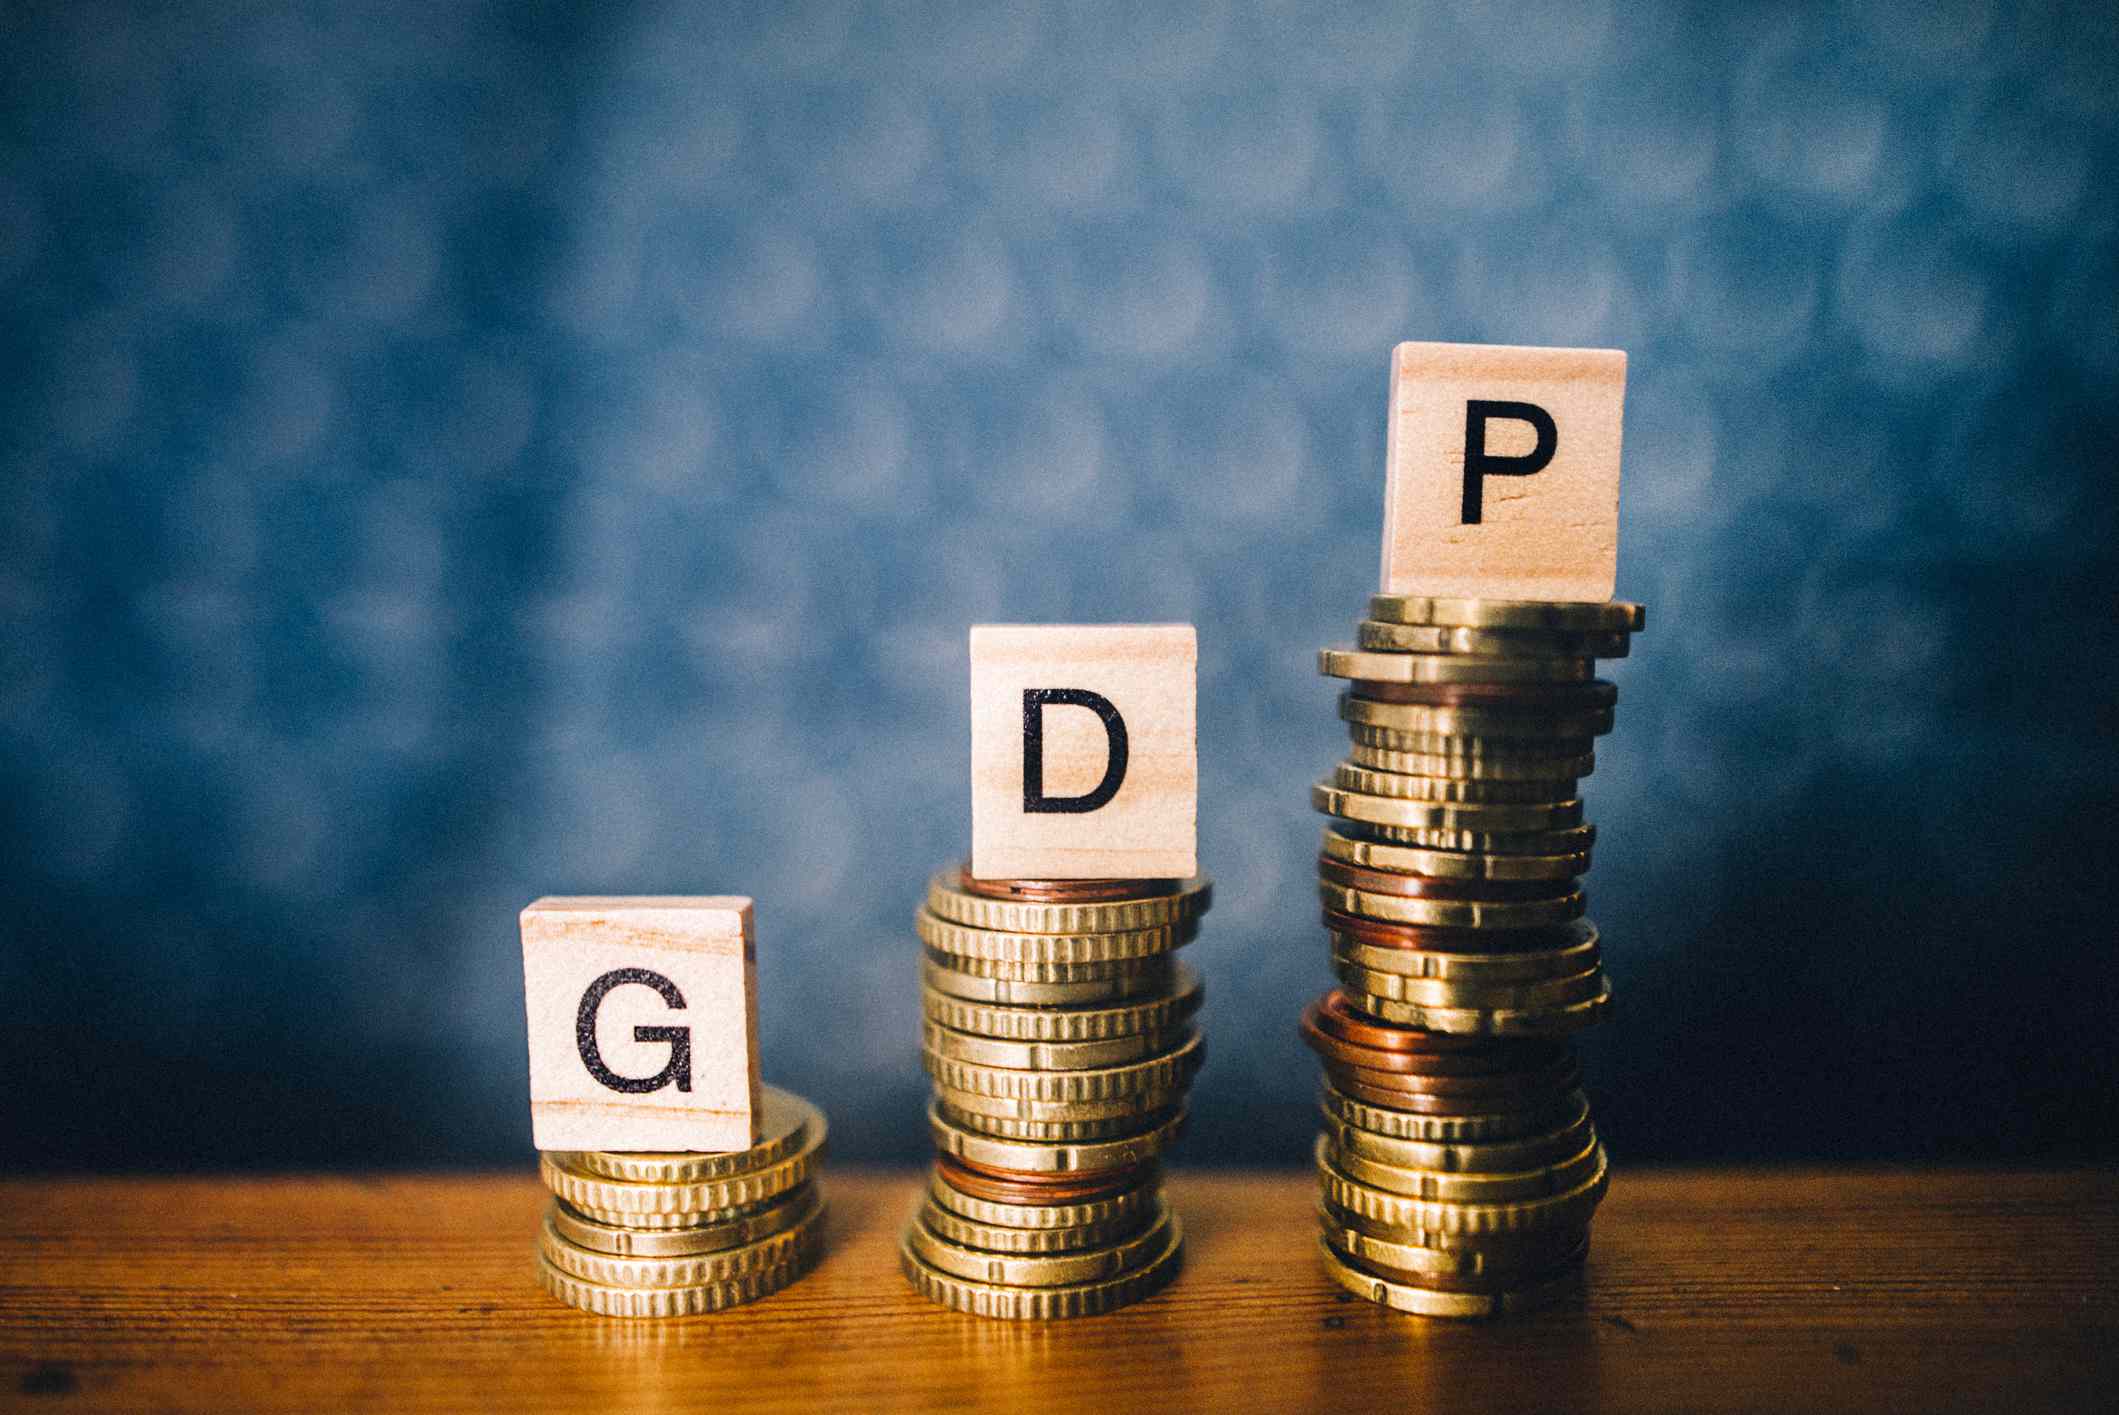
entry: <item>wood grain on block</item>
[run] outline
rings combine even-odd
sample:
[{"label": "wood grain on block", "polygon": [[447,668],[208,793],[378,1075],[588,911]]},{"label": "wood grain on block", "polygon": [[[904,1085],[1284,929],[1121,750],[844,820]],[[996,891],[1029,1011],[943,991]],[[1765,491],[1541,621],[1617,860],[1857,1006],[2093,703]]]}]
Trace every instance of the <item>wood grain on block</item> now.
[{"label": "wood grain on block", "polygon": [[734,896],[583,897],[542,898],[521,911],[534,1143],[539,1150],[733,1151],[754,1145],[759,1100],[752,900]]},{"label": "wood grain on block", "polygon": [[1408,342],[1395,348],[1390,378],[1382,587],[1385,593],[1569,601],[1607,601],[1615,589],[1622,412],[1626,359],[1623,351]]},{"label": "wood grain on block", "polygon": [[972,755],[972,872],[980,879],[1186,878],[1196,872],[1196,632],[1192,625],[980,625],[970,631]]}]

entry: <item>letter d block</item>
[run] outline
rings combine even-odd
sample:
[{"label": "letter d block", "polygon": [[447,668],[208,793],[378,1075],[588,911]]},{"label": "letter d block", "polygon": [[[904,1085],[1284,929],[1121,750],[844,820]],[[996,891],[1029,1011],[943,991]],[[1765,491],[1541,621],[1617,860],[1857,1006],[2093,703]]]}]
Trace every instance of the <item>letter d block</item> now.
[{"label": "letter d block", "polygon": [[972,758],[972,874],[985,879],[1184,878],[1196,873],[1196,634],[1192,625],[980,625],[970,631]]},{"label": "letter d block", "polygon": [[1570,601],[1608,601],[1615,587],[1622,410],[1626,357],[1622,351],[1404,342],[1394,350],[1390,382],[1382,588],[1392,594]]},{"label": "letter d block", "polygon": [[538,1150],[733,1151],[755,1144],[759,1093],[755,1014],[755,955],[752,900],[740,897],[554,897],[537,900],[521,912],[527,1009],[533,1139]]}]

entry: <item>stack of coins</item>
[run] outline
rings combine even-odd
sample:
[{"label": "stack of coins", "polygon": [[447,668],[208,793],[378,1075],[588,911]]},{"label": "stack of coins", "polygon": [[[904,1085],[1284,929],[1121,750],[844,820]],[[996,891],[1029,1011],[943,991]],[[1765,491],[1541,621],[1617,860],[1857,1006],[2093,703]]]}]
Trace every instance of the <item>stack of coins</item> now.
[{"label": "stack of coins", "polygon": [[570,1305],[605,1316],[666,1317],[710,1312],[756,1300],[789,1285],[813,1268],[821,1250],[824,1202],[815,1178],[826,1140],[826,1119],[811,1103],[778,1088],[765,1086],[759,1142],[748,1150],[724,1153],[674,1153],[551,1151],[541,1155],[541,1176],[553,1195],[539,1238],[538,1272],[545,1289]]},{"label": "stack of coins", "polygon": [[923,945],[923,1060],[936,1086],[928,1121],[939,1155],[921,1206],[904,1234],[900,1262],[909,1281],[930,1299],[958,1310],[1001,1318],[1059,1318],[1111,1311],[1150,1293],[1174,1276],[1181,1252],[1181,1226],[1162,1195],[1159,1159],[1183,1126],[1187,1090],[1202,1060],[1202,1039],[1190,1022],[1201,1001],[1201,982],[1173,953],[1193,938],[1211,897],[1206,880],[992,881],[952,868],[933,879],[916,924]]},{"label": "stack of coins", "polygon": [[1350,681],[1339,703],[1353,746],[1333,775],[1313,788],[1313,805],[1327,816],[1318,883],[1339,986],[1307,1009],[1301,1031],[1324,1062],[1324,1131],[1316,1145],[1323,1263],[1341,1285],[1382,1305],[1433,1316],[1488,1317],[1552,1299],[1579,1281],[1591,1218],[1609,1183],[1569,1036],[1601,1016],[1610,996],[1579,878],[1589,868],[1594,829],[1585,823],[1576,783],[1594,769],[1593,740],[1612,727],[1616,687],[1595,677],[1595,658],[1622,656],[1645,619],[1639,605],[1377,596],[1353,649],[1322,650],[1320,671]]}]

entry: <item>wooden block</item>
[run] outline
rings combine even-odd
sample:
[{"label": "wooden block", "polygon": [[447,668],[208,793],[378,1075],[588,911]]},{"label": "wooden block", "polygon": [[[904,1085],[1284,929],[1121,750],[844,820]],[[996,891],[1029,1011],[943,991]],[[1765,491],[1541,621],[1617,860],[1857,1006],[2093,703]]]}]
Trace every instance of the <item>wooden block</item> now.
[{"label": "wooden block", "polygon": [[747,1149],[755,1143],[759,1097],[752,900],[740,897],[590,897],[544,897],[521,911],[527,1008],[533,1140],[539,1150],[724,1151]]},{"label": "wooden block", "polygon": [[1608,601],[1615,588],[1622,410],[1626,357],[1623,351],[1407,342],[1394,349],[1390,381],[1382,589],[1393,594],[1574,601]]},{"label": "wooden block", "polygon": [[1196,874],[1196,630],[1187,625],[979,625],[970,630],[972,754],[972,870],[975,877],[997,879],[1172,878]]}]

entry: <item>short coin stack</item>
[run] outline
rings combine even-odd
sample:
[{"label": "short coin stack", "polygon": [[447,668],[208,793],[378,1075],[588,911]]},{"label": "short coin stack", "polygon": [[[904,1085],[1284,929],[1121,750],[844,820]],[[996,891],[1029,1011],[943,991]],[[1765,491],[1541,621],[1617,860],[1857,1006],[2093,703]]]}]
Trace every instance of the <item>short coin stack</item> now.
[{"label": "short coin stack", "polygon": [[1307,1009],[1301,1030],[1325,1064],[1324,1129],[1316,1148],[1324,1265],[1341,1285],[1378,1303],[1424,1315],[1478,1317],[1535,1305],[1565,1292],[1579,1279],[1591,1218],[1609,1182],[1568,1035],[1599,1018],[1610,996],[1579,878],[1589,867],[1594,831],[1584,820],[1576,782],[1592,771],[1594,738],[1612,727],[1616,687],[1593,676],[1595,658],[1622,656],[1644,619],[1639,605],[1376,596],[1354,649],[1323,650],[1320,671],[1350,681],[1339,705],[1353,748],[1332,776],[1313,788],[1313,805],[1334,819],[1324,833],[1319,886],[1339,986]]},{"label": "short coin stack", "polygon": [[1153,1292],[1175,1274],[1181,1251],[1180,1223],[1161,1194],[1159,1159],[1182,1128],[1187,1090],[1202,1060],[1202,1040],[1190,1021],[1202,998],[1199,980],[1173,953],[1194,937],[1211,895],[1206,881],[991,881],[952,868],[933,879],[916,924],[923,945],[923,1060],[936,1085],[928,1123],[939,1153],[922,1206],[903,1236],[900,1262],[909,1281],[930,1299],[958,1310],[1000,1318],[1060,1318],[1110,1311]]},{"label": "short coin stack", "polygon": [[710,1312],[756,1300],[786,1287],[811,1269],[821,1250],[824,1203],[815,1178],[826,1142],[826,1121],[814,1106],[789,1092],[764,1086],[760,1141],[749,1150],[725,1153],[544,1152],[540,1175],[553,1194],[539,1239],[538,1275],[545,1288],[566,1303],[605,1316],[666,1317]]}]

